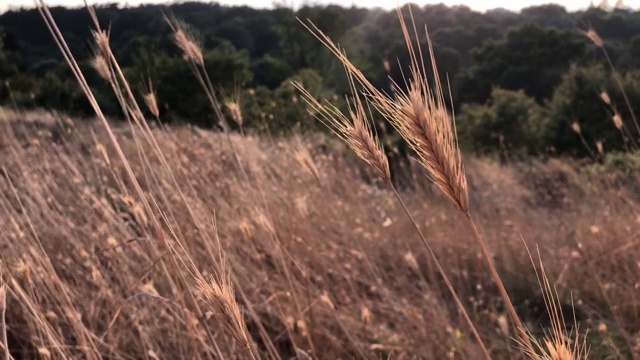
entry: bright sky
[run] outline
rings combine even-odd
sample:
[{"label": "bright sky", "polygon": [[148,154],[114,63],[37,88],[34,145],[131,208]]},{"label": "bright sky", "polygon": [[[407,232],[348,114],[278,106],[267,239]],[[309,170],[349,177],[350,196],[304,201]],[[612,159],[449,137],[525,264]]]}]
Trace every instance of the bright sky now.
[{"label": "bright sky", "polygon": [[[495,8],[504,8],[512,10],[519,10],[525,7],[544,4],[548,3],[552,1],[564,6],[570,11],[587,8],[589,4],[589,0],[416,0],[412,1],[400,0],[347,0],[343,1],[337,0],[284,0],[285,4],[297,7],[306,4],[336,4],[344,6],[350,6],[354,3],[356,6],[377,7],[388,9],[394,8],[399,4],[410,2],[416,3],[422,5],[429,3],[444,3],[448,5],[453,5],[464,4],[476,10],[482,11]],[[218,0],[218,2],[224,5],[246,5],[258,8],[267,8],[273,6],[274,0]],[[0,0],[0,12],[4,11],[10,8],[17,8],[21,6],[33,6],[33,0]],[[80,6],[83,4],[82,0],[44,0],[49,5]],[[158,0],[116,0],[122,4],[127,4],[133,6],[143,3],[166,3],[166,1]],[[640,0],[623,0],[625,4],[630,6],[635,9],[640,8]],[[117,2],[115,0],[88,0],[90,4],[109,3]],[[609,0],[610,4],[614,5],[617,0]],[[594,0],[596,6],[602,0]],[[278,2],[283,2],[282,0],[275,0]]]}]

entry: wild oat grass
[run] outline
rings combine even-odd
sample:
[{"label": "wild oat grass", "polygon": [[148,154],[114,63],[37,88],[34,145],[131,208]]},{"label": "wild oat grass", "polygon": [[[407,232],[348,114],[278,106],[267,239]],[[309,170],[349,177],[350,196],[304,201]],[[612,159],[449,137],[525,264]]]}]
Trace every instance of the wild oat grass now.
[{"label": "wild oat grass", "polygon": [[149,84],[147,88],[143,91],[142,96],[144,102],[151,114],[157,119],[159,119],[160,115],[156,94],[152,84]]},{"label": "wild oat grass", "polygon": [[[531,342],[528,344],[523,343],[523,350],[534,360],[577,360],[588,359],[589,350],[586,341],[586,335],[580,334],[579,325],[575,323],[571,331],[567,333],[566,321],[558,295],[557,289],[551,284],[547,275],[539,250],[538,251],[540,273],[536,268],[536,276],[540,285],[542,294],[547,312],[550,318],[551,325],[551,329],[542,340],[538,339],[534,336],[530,335]],[[537,266],[530,254],[532,265]],[[575,321],[575,311],[572,315]]]},{"label": "wild oat grass", "polygon": [[[605,43],[593,27],[589,27],[586,31],[582,31],[584,35],[592,41],[596,46],[600,48],[607,61],[613,76],[623,97],[630,115],[634,123],[637,134],[634,136],[630,135],[632,140],[636,138],[636,136],[640,137],[640,125],[636,117],[635,112],[622,83],[619,75],[612,61],[606,48]],[[600,97],[608,106],[613,107],[610,98],[606,92],[601,92]]]},{"label": "wild oat grass", "polygon": [[[407,125],[407,134],[424,138],[415,144],[434,154],[418,159],[437,183],[426,182],[419,166],[407,167],[411,188],[386,188],[362,175],[366,171],[335,143],[321,143],[308,136],[296,141],[217,133],[190,127],[150,128],[108,44],[108,36],[98,35],[96,46],[110,67],[109,81],[120,102],[127,124],[114,124],[106,119],[43,2],[40,9],[96,114],[97,122],[76,122],[58,114],[0,110],[0,227],[0,296],[3,316],[3,354],[15,358],[333,359],[426,358],[523,358],[523,354],[510,346],[503,292],[481,263],[487,252],[470,245],[469,233],[460,229],[460,218],[450,210],[471,209],[482,222],[487,243],[497,250],[494,265],[538,340],[539,319],[550,313],[558,325],[564,313],[539,310],[549,303],[528,271],[532,264],[517,239],[520,235],[539,244],[547,275],[558,287],[557,306],[566,305],[567,291],[576,296],[574,318],[584,328],[597,328],[595,359],[611,353],[626,357],[638,356],[633,340],[640,335],[636,296],[639,285],[636,226],[638,210],[634,183],[612,188],[608,175],[581,174],[579,167],[555,160],[517,164],[505,168],[486,160],[467,158],[464,169],[455,142],[454,122],[436,97],[426,96],[426,87],[402,97],[388,97],[367,87],[363,75],[346,64],[355,90],[349,117],[331,119],[353,143],[348,142],[383,179],[389,179],[386,159],[368,119],[369,111],[392,110],[405,122],[421,123],[421,128]],[[556,356],[574,348],[571,343],[549,337],[535,349]],[[208,89],[205,72],[195,76]],[[585,270],[598,285],[584,281]],[[96,34],[102,34],[94,12]],[[450,292],[440,291],[443,281]]]},{"label": "wild oat grass", "polygon": [[[491,252],[481,235],[470,213],[466,178],[455,131],[454,119],[447,109],[431,43],[425,27],[425,33],[432,74],[427,73],[417,28],[409,5],[410,24],[407,24],[401,9],[398,9],[398,15],[410,61],[410,73],[404,81],[406,90],[396,83],[393,96],[382,93],[373,86],[356,66],[349,61],[345,51],[337,46],[313,24],[305,25],[344,65],[351,83],[358,83],[363,89],[372,105],[388,120],[417,155],[418,160],[438,187],[456,206],[465,217],[469,227],[478,243],[489,270],[500,292],[501,296],[519,335],[519,339],[529,345],[530,340],[496,269]],[[307,98],[311,98],[308,92],[302,92]],[[439,269],[441,274],[446,278],[443,270]],[[482,344],[481,339],[477,336],[478,342]],[[424,244],[429,247],[425,239]],[[412,216],[407,212],[408,218]],[[489,356],[485,350],[485,356]]]},{"label": "wild oat grass", "polygon": [[[319,359],[423,356],[429,358],[477,358],[481,351],[453,300],[438,290],[443,282],[429,280],[434,266],[394,194],[364,181],[358,164],[353,162],[339,148],[323,153],[319,143],[303,140],[323,182],[317,181],[292,155],[298,145],[283,139],[272,143],[253,137],[235,139],[249,168],[262,169],[256,181],[272,216],[256,214],[254,198],[248,194],[223,135],[179,126],[152,130],[179,184],[185,184],[187,203],[173,201],[180,197],[168,173],[158,173],[157,181],[139,176],[144,193],[158,198],[158,205],[167,210],[170,228],[182,237],[193,262],[206,279],[215,278],[218,260],[216,232],[232,276],[236,299],[249,334],[262,358],[296,357],[294,347],[307,352],[305,333],[313,340]],[[13,356],[37,357],[38,348],[60,358],[90,357],[91,353],[76,346],[83,332],[102,339],[94,352],[105,357],[146,357],[151,350],[160,358],[209,358],[217,346],[223,358],[250,358],[244,347],[225,332],[217,312],[210,310],[195,280],[190,286],[203,310],[202,315],[178,305],[182,290],[175,292],[157,257],[151,256],[152,238],[145,222],[138,219],[139,200],[127,201],[126,172],[101,124],[80,122],[71,127],[55,115],[43,113],[25,115],[36,122],[25,122],[19,115],[5,112],[0,139],[5,169],[0,179],[0,219],[5,230],[0,236],[0,266],[7,285],[7,327]],[[487,241],[498,250],[496,265],[537,338],[545,327],[538,322],[546,317],[537,279],[527,276],[531,263],[518,239],[520,235],[539,244],[548,277],[556,285],[563,305],[572,293],[582,335],[588,330],[593,359],[621,351],[621,357],[631,357],[619,337],[618,325],[605,314],[610,310],[619,315],[632,338],[639,335],[640,318],[634,315],[633,297],[640,280],[637,270],[637,239],[634,235],[638,205],[633,199],[633,186],[614,189],[596,175],[576,173],[572,167],[556,161],[536,165],[516,164],[505,168],[486,160],[465,159],[477,216],[482,221]],[[438,188],[418,187],[400,190],[410,211],[425,230],[434,252],[446,256],[447,272],[493,358],[520,358],[505,342],[504,311],[497,292],[447,198],[433,191]],[[135,173],[142,174],[149,165],[161,169],[161,161],[153,156],[148,164],[140,158],[128,125],[111,125]],[[585,260],[589,259],[612,306],[604,305],[600,288],[585,280]],[[284,266],[289,267],[291,282],[306,315],[304,319],[293,304]],[[59,128],[72,129],[63,139],[54,141],[48,134]],[[67,328],[73,313],[81,314],[81,327]],[[288,317],[306,326],[287,328]],[[544,199],[548,194],[564,199],[559,203]],[[279,236],[282,247],[273,246],[273,233]],[[602,320],[609,324],[604,332],[596,330]],[[306,211],[299,211],[301,198],[306,197]],[[197,228],[186,205],[201,222]],[[289,261],[277,261],[284,250]],[[109,155],[105,157],[97,145],[101,143]],[[569,326],[574,316],[567,312]]]}]

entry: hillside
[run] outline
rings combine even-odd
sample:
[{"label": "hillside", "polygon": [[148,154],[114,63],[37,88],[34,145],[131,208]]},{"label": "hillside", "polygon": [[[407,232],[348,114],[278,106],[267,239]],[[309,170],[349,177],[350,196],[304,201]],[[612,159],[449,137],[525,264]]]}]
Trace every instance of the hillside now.
[{"label": "hillside", "polygon": [[[362,164],[341,145],[321,134],[272,139],[262,135],[225,135],[189,126],[171,126],[143,131],[120,123],[111,126],[146,199],[139,198],[102,125],[45,112],[16,112],[0,107],[0,156],[3,165],[0,180],[0,272],[6,297],[6,332],[12,358],[151,358],[252,358],[249,352],[234,338],[234,320],[216,313],[216,288],[197,281],[216,274],[211,284],[229,283],[236,295],[220,290],[229,307],[237,302],[255,353],[264,358],[312,358],[474,359],[479,350],[392,192],[376,181]],[[568,330],[575,320],[588,342],[594,359],[640,357],[640,319],[637,301],[640,289],[638,175],[611,172],[565,159],[535,160],[500,165],[487,159],[465,156],[471,203],[481,232],[493,251],[495,263],[526,325],[538,337],[549,325],[539,283],[525,246],[540,255],[550,281],[556,286]],[[444,265],[494,358],[518,358],[518,351],[506,324],[505,310],[469,232],[458,213],[425,176],[418,164],[408,163],[399,192]]]}]

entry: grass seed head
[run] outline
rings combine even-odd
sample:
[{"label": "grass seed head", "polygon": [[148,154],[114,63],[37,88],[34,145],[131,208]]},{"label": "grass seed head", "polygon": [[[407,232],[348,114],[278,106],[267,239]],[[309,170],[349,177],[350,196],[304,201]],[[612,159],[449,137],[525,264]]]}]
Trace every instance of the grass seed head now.
[{"label": "grass seed head", "polygon": [[107,31],[103,30],[92,30],[92,35],[94,39],[95,44],[99,53],[100,53],[104,56],[108,56],[109,52],[109,35]]},{"label": "grass seed head", "polygon": [[191,35],[187,34],[185,30],[181,28],[177,28],[174,34],[174,43],[182,50],[184,58],[197,64],[197,65],[204,66],[204,58],[200,46],[196,42]]},{"label": "grass seed head", "polygon": [[221,323],[221,324],[234,339],[244,346],[249,347],[250,343],[244,319],[235,298],[235,294],[229,278],[225,276],[213,277],[207,280],[202,277],[197,277],[197,284],[203,299],[210,307],[213,314]]},{"label": "grass seed head", "polygon": [[157,102],[156,94],[151,89],[150,91],[143,94],[142,96],[145,103],[147,107],[151,113],[154,117],[159,118],[159,110]]},{"label": "grass seed head", "polygon": [[614,125],[618,130],[622,130],[623,128],[623,122],[621,117],[619,113],[617,111],[612,118]]},{"label": "grass seed head", "polygon": [[579,134],[581,133],[581,129],[579,123],[576,121],[574,121],[571,125],[572,129],[575,133]]},{"label": "grass seed head", "polygon": [[603,41],[598,34],[593,28],[589,28],[588,30],[584,32],[584,35],[588,37],[595,45],[599,47],[603,47],[604,46],[604,42]]},{"label": "grass seed head", "polygon": [[231,118],[240,126],[242,126],[243,122],[243,118],[241,109],[240,105],[238,101],[230,101],[232,100],[225,102],[225,105],[229,111],[231,115]]},{"label": "grass seed head", "polygon": [[346,143],[363,161],[369,165],[380,178],[387,182],[391,179],[388,159],[385,154],[381,143],[371,128],[370,122],[367,111],[355,88],[352,76],[348,73],[350,82],[354,96],[349,103],[349,108],[348,115],[344,114],[335,106],[327,102],[321,103],[317,100],[299,83],[292,84],[302,93],[303,98],[310,106],[309,112],[328,127]]},{"label": "grass seed head", "polygon": [[464,213],[468,213],[468,198],[466,178],[453,126],[453,121],[442,102],[437,100],[428,88],[425,80],[416,71],[413,76],[419,79],[413,81],[407,93],[397,92],[398,96],[395,103],[396,109],[391,122],[416,153],[421,164],[428,172],[435,183],[448,198]]},{"label": "grass seed head", "polygon": [[98,75],[105,80],[109,81],[111,78],[111,70],[109,65],[105,57],[101,53],[97,53],[91,60],[91,64],[93,68],[97,71]]},{"label": "grass seed head", "polygon": [[596,148],[599,154],[604,154],[603,141],[600,140],[596,142]]}]

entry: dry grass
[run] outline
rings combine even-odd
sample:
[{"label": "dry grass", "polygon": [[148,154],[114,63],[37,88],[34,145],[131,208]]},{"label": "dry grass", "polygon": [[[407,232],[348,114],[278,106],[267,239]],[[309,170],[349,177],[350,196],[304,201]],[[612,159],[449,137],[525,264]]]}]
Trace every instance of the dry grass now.
[{"label": "dry grass", "polygon": [[[410,60],[410,74],[404,80],[405,88],[394,83],[394,95],[390,96],[381,92],[350,62],[345,52],[312,23],[304,26],[341,61],[347,72],[354,98],[359,99],[355,84],[357,82],[368,96],[367,100],[389,121],[417,155],[419,163],[423,166],[434,183],[456,206],[463,215],[476,240],[489,271],[500,293],[510,317],[519,335],[516,340],[524,342],[527,347],[532,347],[528,335],[496,268],[492,252],[479,231],[470,211],[468,195],[467,181],[455,129],[455,120],[446,107],[443,92],[443,87],[439,78],[431,41],[425,28],[426,40],[432,73],[427,72],[419,34],[409,5],[408,23],[400,7],[397,12]],[[452,287],[437,257],[416,224],[420,237],[433,259],[438,270],[458,304],[460,304],[456,291]],[[343,137],[359,156],[375,168],[374,163],[366,158],[367,152],[359,150],[354,144],[360,143],[355,135],[347,133]],[[460,309],[482,348],[485,358],[491,357],[461,304]],[[315,106],[313,97],[298,84],[308,102]],[[333,118],[347,118],[338,112]],[[406,210],[407,216],[415,223],[410,211]],[[329,120],[335,124],[345,123],[340,120]],[[397,199],[404,204],[396,190]],[[314,110],[319,110],[316,104]],[[353,119],[354,124],[359,122]]]},{"label": "dry grass", "polygon": [[[521,332],[525,330],[513,308],[517,307],[533,337],[519,338],[525,349],[537,349],[556,359],[575,348],[562,336],[581,327],[598,329],[592,353],[637,357],[640,326],[636,297],[639,286],[638,257],[636,186],[606,175],[584,176],[578,168],[560,162],[520,164],[498,169],[490,161],[467,159],[467,171],[462,166],[452,121],[444,107],[441,89],[433,93],[421,82],[418,60],[413,61],[414,80],[406,93],[390,98],[368,86],[365,77],[345,61],[355,95],[350,116],[329,120],[335,129],[371,168],[363,169],[332,141],[325,152],[310,138],[272,141],[230,134],[202,61],[183,50],[226,130],[223,135],[188,127],[152,129],[146,121],[93,13],[96,47],[109,69],[108,77],[129,124],[117,126],[106,120],[44,5],[40,9],[100,121],[80,123],[44,112],[17,114],[0,108],[0,149],[4,161],[0,181],[0,265],[4,357],[25,358],[189,358],[271,359],[402,358],[477,358],[481,352],[492,358],[520,358],[525,354],[510,345],[507,312]],[[372,169],[389,185],[389,165],[368,123],[356,86],[363,86],[366,99],[388,116],[420,156],[405,169],[410,188],[387,190],[364,180]],[[538,244],[545,267],[541,292],[524,246],[512,240],[520,235]],[[569,291],[576,300],[572,321],[566,323],[563,308]],[[470,228],[461,228],[451,202],[468,218]],[[470,208],[484,226],[485,243],[470,216]],[[346,56],[319,33],[318,35],[343,62]],[[308,98],[320,113],[336,115],[333,110]],[[540,342],[539,332],[551,327],[553,335]],[[425,181],[419,166],[426,168],[434,183]],[[174,27],[177,36],[192,41],[180,27]],[[549,297],[550,282],[557,284],[556,297]],[[485,275],[483,260],[489,265],[492,275]],[[549,313],[550,325],[539,324]],[[594,283],[583,281],[585,271]],[[438,261],[446,258],[446,272]],[[477,240],[480,251],[469,245]]]},{"label": "dry grass", "polygon": [[[536,268],[536,276],[540,285],[544,303],[550,318],[550,331],[546,330],[544,338],[539,339],[531,334],[529,343],[522,343],[524,351],[530,356],[532,360],[578,360],[587,359],[589,351],[587,347],[586,336],[579,333],[579,326],[575,320],[575,313],[573,313],[574,323],[569,333],[567,333],[567,325],[565,315],[556,288],[551,285],[538,250],[540,272]],[[532,263],[535,268],[535,261],[531,258]]]},{"label": "dry grass", "polygon": [[[141,159],[130,128],[120,126],[113,129],[146,195],[156,198],[168,217],[167,229],[179,235],[194,264],[181,270],[189,277],[189,268],[198,269],[206,281],[220,273],[213,270],[218,260],[216,233],[232,274],[231,278],[250,339],[263,358],[286,358],[310,352],[305,337],[310,336],[320,359],[422,356],[426,358],[474,358],[479,352],[455,306],[441,290],[441,281],[429,282],[432,265],[393,194],[361,180],[363,170],[340,149],[321,154],[313,144],[307,146],[322,182],[299,165],[292,155],[298,145],[283,141],[271,144],[256,138],[235,138],[269,215],[260,215],[222,135],[184,127],[153,131],[178,182],[184,186],[188,205],[200,223],[197,227],[166,172],[145,180],[147,166],[162,167],[159,158]],[[104,129],[96,123],[76,123],[44,113],[33,113],[21,118],[3,111],[1,144],[6,174],[0,179],[3,229],[0,264],[7,289],[7,321],[9,344],[15,357],[33,357],[48,350],[54,358],[85,357],[138,358],[155,354],[160,358],[206,358],[219,351],[226,358],[246,358],[251,355],[224,329],[217,314],[203,321],[191,308],[180,305],[181,291],[164,275],[157,258],[148,253],[153,241],[141,204],[127,193],[122,161],[104,154],[114,153]],[[640,319],[637,314],[638,270],[637,205],[630,192],[638,189],[607,185],[607,177],[591,178],[560,162],[500,168],[489,161],[468,159],[470,198],[488,240],[496,250],[496,264],[529,328],[535,335],[547,327],[542,293],[519,235],[540,247],[549,280],[556,284],[564,308],[573,294],[576,316],[583,332],[589,330],[593,356],[629,352],[621,338],[622,329],[634,340],[640,333]],[[504,308],[472,245],[471,233],[460,227],[447,199],[423,178],[406,190],[407,204],[432,243],[435,252],[445,257],[449,275],[494,359],[518,357],[504,342]],[[192,289],[204,307],[210,302],[193,277]],[[584,282],[584,272],[592,268],[597,282]],[[292,301],[292,289],[301,304],[301,313]],[[209,295],[229,293],[212,287]],[[597,330],[602,322],[608,325],[604,333]],[[282,246],[272,246],[275,233]],[[570,310],[566,315],[568,324],[574,324]]]}]

